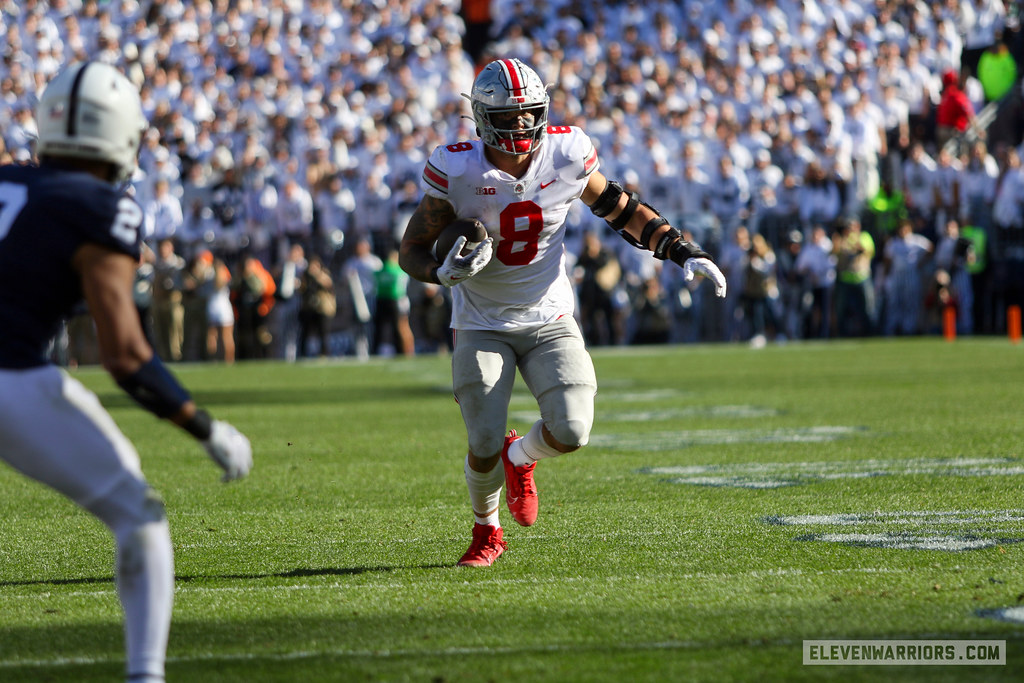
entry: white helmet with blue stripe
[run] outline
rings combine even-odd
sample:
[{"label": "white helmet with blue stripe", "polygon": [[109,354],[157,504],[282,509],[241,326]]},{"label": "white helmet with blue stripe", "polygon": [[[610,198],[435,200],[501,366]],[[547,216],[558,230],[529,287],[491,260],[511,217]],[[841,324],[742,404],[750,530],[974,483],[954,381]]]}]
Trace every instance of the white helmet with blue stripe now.
[{"label": "white helmet with blue stripe", "polygon": [[36,109],[36,121],[38,128],[37,156],[75,158],[106,162],[113,166],[112,183],[125,182],[134,171],[143,133],[149,124],[142,111],[138,89],[116,68],[106,63],[90,61],[72,64],[53,78],[45,88]]}]

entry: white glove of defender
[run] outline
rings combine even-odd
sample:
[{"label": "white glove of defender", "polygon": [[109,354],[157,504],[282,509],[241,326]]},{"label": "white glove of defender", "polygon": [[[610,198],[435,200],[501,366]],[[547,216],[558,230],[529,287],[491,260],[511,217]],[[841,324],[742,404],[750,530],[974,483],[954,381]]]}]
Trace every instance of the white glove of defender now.
[{"label": "white glove of defender", "polygon": [[492,256],[493,240],[489,237],[482,241],[472,252],[465,256],[460,256],[461,251],[467,240],[465,236],[459,236],[453,246],[436,272],[439,282],[446,287],[452,287],[480,272],[489,262]]},{"label": "white glove of defender", "polygon": [[721,298],[725,298],[727,289],[725,276],[715,264],[710,260],[706,258],[690,258],[685,261],[683,265],[683,275],[684,281],[688,282],[692,281],[695,275],[699,274],[709,279],[714,285],[716,295]]},{"label": "white glove of defender", "polygon": [[248,474],[252,466],[252,452],[249,440],[233,426],[223,421],[214,420],[211,425],[211,433],[208,439],[201,442],[211,458],[225,471],[221,481],[227,482],[244,477]]}]

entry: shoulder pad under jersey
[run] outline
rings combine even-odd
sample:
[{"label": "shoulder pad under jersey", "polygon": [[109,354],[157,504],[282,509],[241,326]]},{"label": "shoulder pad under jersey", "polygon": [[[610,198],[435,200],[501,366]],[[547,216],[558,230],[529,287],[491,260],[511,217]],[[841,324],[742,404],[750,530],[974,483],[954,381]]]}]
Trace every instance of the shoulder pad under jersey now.
[{"label": "shoulder pad under jersey", "polygon": [[447,198],[449,189],[449,178],[459,177],[465,173],[467,164],[477,143],[469,141],[463,141],[446,145],[442,145],[435,148],[425,166],[421,181],[421,189],[426,193],[434,197]]},{"label": "shoulder pad under jersey", "polygon": [[60,173],[52,175],[38,201],[48,203],[50,216],[61,224],[71,227],[77,237],[74,241],[93,242],[124,253],[135,259],[139,259],[141,244],[141,230],[144,214],[138,203],[115,186],[81,173]]},{"label": "shoulder pad under jersey", "polygon": [[549,126],[547,130],[546,141],[553,146],[553,162],[560,175],[569,180],[581,180],[587,177],[599,168],[599,162],[596,150],[589,136],[576,126]]}]

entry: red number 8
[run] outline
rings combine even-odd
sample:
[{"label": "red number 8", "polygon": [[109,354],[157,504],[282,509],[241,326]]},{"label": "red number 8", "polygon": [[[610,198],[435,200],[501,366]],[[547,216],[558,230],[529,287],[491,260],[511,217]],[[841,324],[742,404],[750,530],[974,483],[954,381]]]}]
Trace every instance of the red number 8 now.
[{"label": "red number 8", "polygon": [[[509,266],[525,265],[531,262],[539,251],[538,241],[544,225],[541,207],[531,201],[522,201],[509,204],[499,215],[500,235],[502,239],[497,250],[497,258],[502,263]],[[525,224],[516,220],[526,218]],[[518,245],[523,245],[517,250],[513,249]]]},{"label": "red number 8", "polygon": [[468,151],[472,149],[472,144],[468,142],[463,141],[447,145],[446,150],[450,152],[459,152]]}]

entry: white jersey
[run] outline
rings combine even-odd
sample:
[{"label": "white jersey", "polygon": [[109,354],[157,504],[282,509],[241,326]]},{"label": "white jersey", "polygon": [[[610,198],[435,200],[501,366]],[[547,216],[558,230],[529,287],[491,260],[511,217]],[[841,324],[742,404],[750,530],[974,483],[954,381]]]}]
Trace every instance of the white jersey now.
[{"label": "white jersey", "polygon": [[571,203],[580,197],[591,175],[600,165],[591,139],[576,126],[549,126],[542,145],[535,151],[527,172],[519,179],[497,169],[486,158],[482,141],[467,141],[437,147],[429,157],[420,183],[425,194],[449,201],[459,218],[477,218],[485,225],[494,242],[494,257],[478,275],[452,288],[453,307],[452,324],[453,329],[511,330],[545,324],[574,312],[574,290],[565,268],[565,221]]}]

